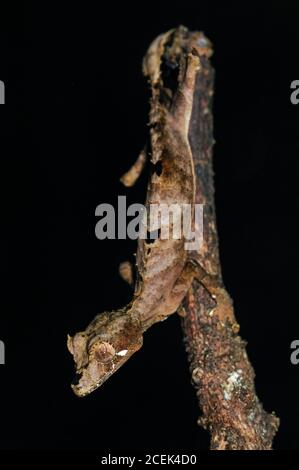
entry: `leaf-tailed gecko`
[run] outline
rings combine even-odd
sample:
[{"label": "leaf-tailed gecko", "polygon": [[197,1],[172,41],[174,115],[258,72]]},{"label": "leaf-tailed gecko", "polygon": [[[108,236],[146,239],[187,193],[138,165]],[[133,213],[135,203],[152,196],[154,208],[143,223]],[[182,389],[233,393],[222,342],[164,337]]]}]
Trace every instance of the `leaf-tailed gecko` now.
[{"label": "leaf-tailed gecko", "polygon": [[[71,385],[77,396],[85,396],[99,387],[142,346],[144,332],[153,324],[162,320],[177,311],[195,276],[201,283],[208,279],[206,272],[192,259],[192,253],[185,250],[185,238],[177,239],[172,238],[166,239],[159,238],[150,243],[144,239],[138,239],[137,262],[137,280],[132,301],[126,306],[116,311],[102,313],[96,316],[86,329],[68,338],[68,348],[74,358],[78,379]],[[150,151],[152,166],[152,172],[149,180],[145,207],[155,204],[191,204],[194,209],[195,197],[195,186],[194,165],[188,135],[192,109],[196,76],[201,66],[201,57],[212,55],[211,45],[202,33],[196,32],[192,33],[182,26],[157,37],[148,50],[143,62],[143,72],[148,77],[152,91],[150,117]],[[139,157],[135,166],[122,181],[129,186],[139,174],[145,159],[145,151]]]}]

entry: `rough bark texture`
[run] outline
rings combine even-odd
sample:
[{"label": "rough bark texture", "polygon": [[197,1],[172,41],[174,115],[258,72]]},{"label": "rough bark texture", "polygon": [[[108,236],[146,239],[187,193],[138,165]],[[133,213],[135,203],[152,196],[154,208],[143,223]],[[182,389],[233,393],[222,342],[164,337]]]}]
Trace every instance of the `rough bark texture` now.
[{"label": "rough bark texture", "polygon": [[198,72],[189,135],[195,165],[196,179],[196,202],[204,205],[204,241],[198,253],[198,260],[208,273],[215,276],[218,280],[215,287],[208,289],[194,281],[183,305],[183,315],[182,322],[187,352],[189,357],[192,376],[202,414],[198,423],[211,432],[211,450],[258,450],[271,449],[273,438],[279,426],[279,419],[273,414],[266,413],[255,393],[254,380],[254,372],[246,353],[245,343],[238,334],[239,326],[235,318],[232,302],[223,285],[219,259],[214,200],[214,191],[212,161],[213,133],[212,111],[213,79],[214,72],[207,57],[202,57],[200,71]]}]

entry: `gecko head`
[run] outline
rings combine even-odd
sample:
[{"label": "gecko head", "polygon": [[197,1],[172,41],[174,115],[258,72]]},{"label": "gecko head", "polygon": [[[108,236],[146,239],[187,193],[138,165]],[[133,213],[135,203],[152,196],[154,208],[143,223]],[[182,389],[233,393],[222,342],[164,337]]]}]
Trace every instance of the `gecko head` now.
[{"label": "gecko head", "polygon": [[71,386],[77,396],[82,397],[87,395],[99,387],[142,346],[142,333],[139,321],[128,314],[125,309],[101,314],[97,316],[85,331],[77,333],[74,337],[68,336],[67,346],[74,358],[76,369],[76,377]]}]

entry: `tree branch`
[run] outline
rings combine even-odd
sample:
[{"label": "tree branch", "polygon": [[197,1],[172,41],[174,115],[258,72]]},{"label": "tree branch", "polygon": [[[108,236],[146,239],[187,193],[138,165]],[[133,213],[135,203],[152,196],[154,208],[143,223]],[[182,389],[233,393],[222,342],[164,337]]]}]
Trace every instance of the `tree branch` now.
[{"label": "tree branch", "polygon": [[211,432],[211,450],[246,450],[271,449],[273,438],[279,426],[279,419],[273,414],[266,413],[255,393],[254,380],[254,372],[246,353],[245,343],[238,334],[239,326],[235,318],[232,302],[223,285],[219,258],[214,199],[214,190],[212,161],[213,131],[212,112],[213,78],[214,72],[207,57],[203,56],[197,77],[189,136],[196,171],[196,202],[204,205],[204,239],[196,257],[208,274],[215,276],[218,281],[215,285],[207,288],[194,281],[183,304],[183,314],[182,323],[192,376],[202,414],[198,423]]}]

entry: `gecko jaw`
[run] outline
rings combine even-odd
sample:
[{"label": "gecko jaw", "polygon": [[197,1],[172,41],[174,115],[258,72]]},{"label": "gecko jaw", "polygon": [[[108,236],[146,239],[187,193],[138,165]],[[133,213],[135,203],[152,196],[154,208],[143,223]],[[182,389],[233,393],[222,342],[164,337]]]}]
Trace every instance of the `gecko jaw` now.
[{"label": "gecko jaw", "polygon": [[[80,370],[76,372],[78,377],[77,383],[72,383],[71,386],[75,394],[79,397],[84,397],[88,395],[94,391],[98,388],[110,377],[132,356],[136,349],[131,350],[127,350],[126,354],[122,355],[116,354],[114,360],[107,364],[102,364],[98,363],[94,360],[89,363],[84,367]],[[99,373],[96,380],[91,376],[95,374],[95,371]],[[124,351],[119,351],[122,353]]]}]

